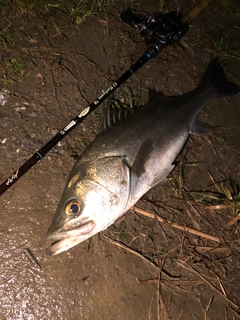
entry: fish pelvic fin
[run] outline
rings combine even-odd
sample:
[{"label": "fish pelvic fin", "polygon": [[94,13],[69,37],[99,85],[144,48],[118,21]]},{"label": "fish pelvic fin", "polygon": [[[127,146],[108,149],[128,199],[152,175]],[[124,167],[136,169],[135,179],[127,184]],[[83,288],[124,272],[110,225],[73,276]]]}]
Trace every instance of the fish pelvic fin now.
[{"label": "fish pelvic fin", "polygon": [[240,87],[233,83],[228,80],[227,79],[224,73],[223,67],[221,65],[219,61],[218,57],[215,57],[210,63],[207,68],[202,81],[204,83],[209,82],[213,85],[216,90],[217,94],[217,97],[222,97],[234,95],[240,92]]},{"label": "fish pelvic fin", "polygon": [[162,172],[158,174],[152,182],[151,184],[151,188],[152,188],[158,185],[164,184],[166,182],[168,174],[174,169],[175,165],[173,164],[172,164]]},{"label": "fish pelvic fin", "polygon": [[207,135],[212,133],[212,129],[206,124],[201,122],[197,119],[196,118],[192,126],[190,133],[193,134],[202,136]]}]

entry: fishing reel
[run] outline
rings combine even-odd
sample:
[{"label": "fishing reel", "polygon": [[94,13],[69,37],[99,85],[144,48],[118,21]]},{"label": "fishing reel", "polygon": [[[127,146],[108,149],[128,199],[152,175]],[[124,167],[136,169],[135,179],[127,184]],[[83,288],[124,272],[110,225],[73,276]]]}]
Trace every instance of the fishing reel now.
[{"label": "fishing reel", "polygon": [[161,49],[166,46],[180,40],[181,37],[185,34],[188,29],[188,25],[184,24],[181,20],[183,16],[175,11],[171,11],[165,14],[157,13],[150,17],[146,19],[144,16],[137,14],[130,9],[128,9],[121,13],[121,20],[126,23],[135,28],[138,28],[141,36],[144,37],[147,46],[152,45],[157,46]]}]

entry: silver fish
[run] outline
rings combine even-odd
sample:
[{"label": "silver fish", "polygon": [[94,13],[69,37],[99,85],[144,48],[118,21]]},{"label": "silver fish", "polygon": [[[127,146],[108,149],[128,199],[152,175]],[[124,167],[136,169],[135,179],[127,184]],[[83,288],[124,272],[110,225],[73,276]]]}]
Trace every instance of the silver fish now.
[{"label": "silver fish", "polygon": [[178,97],[163,97],[157,93],[143,108],[103,131],[98,135],[94,141],[83,153],[69,175],[63,194],[46,236],[53,242],[47,249],[48,255],[55,255],[67,250],[110,226],[119,217],[129,209],[150,189],[164,181],[174,167],[174,161],[182,149],[187,140],[190,133],[203,134],[208,134],[211,130],[208,126],[198,121],[195,117],[207,103],[216,98],[232,95],[239,92],[239,87],[227,80],[216,57],[209,65],[202,80],[196,89]]}]

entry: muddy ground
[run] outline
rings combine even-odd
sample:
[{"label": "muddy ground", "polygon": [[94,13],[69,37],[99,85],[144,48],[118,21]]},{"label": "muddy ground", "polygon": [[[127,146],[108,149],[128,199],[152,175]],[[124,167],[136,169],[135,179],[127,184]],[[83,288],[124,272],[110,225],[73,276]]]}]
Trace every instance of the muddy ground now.
[{"label": "muddy ground", "polygon": [[[136,206],[171,222],[162,222],[131,211],[102,233],[62,254],[52,257],[46,255],[45,235],[57,206],[69,172],[76,159],[98,132],[100,108],[90,116],[0,198],[1,215],[0,236],[0,319],[39,319],[94,320],[129,319],[133,320],[198,319],[240,319],[240,305],[239,221],[232,221],[239,211],[240,195],[240,103],[238,95],[210,103],[201,113],[200,118],[212,127],[213,134],[206,137],[192,136],[178,159],[176,169],[171,173],[167,182],[145,195]],[[0,60],[1,97],[0,114],[0,178],[2,182],[9,176],[74,117],[78,114],[143,54],[146,45],[136,30],[121,22],[119,16],[122,10],[132,5],[149,15],[162,5],[157,1],[119,1],[108,5],[102,14],[88,16],[82,23],[67,23],[54,5],[47,3],[36,11],[25,2],[16,1],[14,9],[11,1],[1,1]],[[140,70],[115,92],[114,98],[127,104],[144,105],[148,98],[148,89],[155,89],[167,95],[180,95],[196,87],[209,61],[218,54],[229,79],[240,85],[240,10],[239,1],[216,1],[193,22],[189,30],[180,43],[169,47]],[[184,14],[194,6],[197,1],[165,1],[162,10],[181,9]],[[178,230],[175,225],[184,226],[192,229]],[[196,234],[196,229],[204,234]]]}]

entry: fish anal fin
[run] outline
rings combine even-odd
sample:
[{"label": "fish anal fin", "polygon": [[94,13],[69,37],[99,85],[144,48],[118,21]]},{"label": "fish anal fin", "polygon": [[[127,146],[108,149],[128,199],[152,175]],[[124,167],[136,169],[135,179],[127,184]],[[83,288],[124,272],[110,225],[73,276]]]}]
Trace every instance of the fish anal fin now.
[{"label": "fish anal fin", "polygon": [[154,144],[153,140],[149,138],[150,139],[145,140],[141,146],[139,150],[132,166],[132,172],[138,176],[139,178],[145,171],[145,166],[147,162],[151,157],[151,155],[154,149]]},{"label": "fish anal fin", "polygon": [[212,133],[212,129],[206,124],[201,122],[197,119],[196,118],[192,126],[191,130],[191,134],[201,135],[204,136],[202,135],[207,135]]},{"label": "fish anal fin", "polygon": [[155,177],[151,184],[151,188],[155,187],[156,186],[164,183],[169,173],[174,169],[175,165],[172,164],[162,172]]}]

